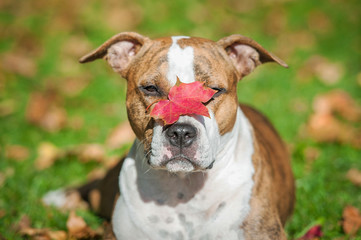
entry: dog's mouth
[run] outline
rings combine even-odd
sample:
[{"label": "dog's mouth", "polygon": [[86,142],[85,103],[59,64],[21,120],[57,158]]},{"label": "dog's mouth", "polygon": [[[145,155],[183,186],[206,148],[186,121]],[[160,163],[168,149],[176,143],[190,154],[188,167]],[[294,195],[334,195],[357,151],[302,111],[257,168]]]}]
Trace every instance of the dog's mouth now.
[{"label": "dog's mouth", "polygon": [[173,157],[163,163],[162,166],[166,168],[169,172],[191,172],[197,169],[198,167],[191,159],[183,154],[179,154],[179,155]]}]

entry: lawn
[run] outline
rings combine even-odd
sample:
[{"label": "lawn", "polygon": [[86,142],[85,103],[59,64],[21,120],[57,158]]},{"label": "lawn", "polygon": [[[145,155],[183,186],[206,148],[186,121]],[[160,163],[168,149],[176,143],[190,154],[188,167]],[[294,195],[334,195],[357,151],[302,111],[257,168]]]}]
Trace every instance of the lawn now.
[{"label": "lawn", "polygon": [[[361,231],[351,236],[345,233],[342,226],[342,215],[345,207],[351,205],[361,210],[361,188],[347,178],[349,169],[361,171],[361,126],[360,121],[361,85],[361,1],[322,0],[318,1],[266,0],[223,1],[207,0],[192,1],[188,0],[156,1],[147,0],[97,1],[40,0],[28,1],[3,0],[0,4],[0,239],[23,239],[16,231],[19,220],[26,216],[30,219],[32,227],[56,230],[67,230],[66,224],[69,212],[42,205],[41,198],[47,191],[70,185],[75,186],[98,174],[112,164],[115,158],[125,153],[130,146],[129,139],[125,139],[121,145],[109,146],[109,135],[117,125],[127,121],[125,106],[126,83],[102,61],[81,65],[76,60],[118,32],[135,31],[153,38],[172,35],[186,35],[203,37],[216,40],[231,34],[239,33],[252,38],[287,62],[290,68],[285,69],[274,64],[265,64],[241,81],[238,87],[239,99],[258,108],[270,118],[290,149],[297,188],[297,201],[294,214],[285,227],[290,240],[298,238],[311,226],[318,224],[322,225],[323,239],[361,239]],[[312,116],[318,116],[320,110],[315,103],[320,95],[335,110],[325,119],[321,118],[318,127],[312,128]],[[96,229],[104,221],[88,210],[77,210],[77,214],[82,217],[91,228]],[[80,151],[81,146],[92,146],[99,154],[91,159],[68,153]],[[55,154],[56,162],[39,163],[39,158],[45,154]],[[36,103],[44,106],[39,110],[31,106]]]}]

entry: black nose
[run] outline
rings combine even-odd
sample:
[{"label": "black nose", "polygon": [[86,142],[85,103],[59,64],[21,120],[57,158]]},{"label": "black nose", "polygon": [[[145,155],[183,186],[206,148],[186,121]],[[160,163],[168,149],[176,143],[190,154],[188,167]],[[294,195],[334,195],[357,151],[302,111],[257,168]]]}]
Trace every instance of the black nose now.
[{"label": "black nose", "polygon": [[186,147],[190,146],[196,137],[196,129],[192,126],[188,124],[173,124],[173,125],[169,127],[166,131],[166,135],[172,145],[178,147]]}]

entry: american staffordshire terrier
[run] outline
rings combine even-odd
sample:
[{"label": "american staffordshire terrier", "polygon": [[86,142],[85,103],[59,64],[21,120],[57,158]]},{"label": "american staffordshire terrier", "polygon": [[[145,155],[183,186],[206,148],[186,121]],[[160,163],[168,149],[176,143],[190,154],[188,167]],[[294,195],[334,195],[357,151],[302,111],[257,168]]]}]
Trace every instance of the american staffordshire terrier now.
[{"label": "american staffordshire terrier", "polygon": [[[294,201],[294,181],[288,153],[278,134],[267,119],[253,108],[238,103],[237,94],[237,83],[262,63],[275,62],[284,67],[288,67],[282,60],[270,53],[255,41],[242,35],[231,35],[216,42],[202,38],[181,36],[160,38],[153,40],[136,33],[126,32],[114,36],[92,52],[80,59],[81,64],[101,58],[105,59],[114,70],[127,80],[127,92],[126,105],[129,121],[137,137],[127,157],[113,172],[118,173],[121,168],[118,182],[119,186],[109,185],[110,181],[105,181],[103,186],[110,187],[113,197],[120,188],[120,195],[116,202],[112,217],[113,230],[117,239],[228,239],[287,239],[283,227],[288,217],[292,213]],[[211,100],[205,104],[209,111],[210,118],[198,115],[182,116],[174,124],[166,125],[161,121],[151,118],[145,108],[160,99],[167,99],[168,92],[176,84],[177,76],[182,83],[203,82],[205,87],[213,88],[216,92]],[[109,201],[103,203],[111,207],[112,196]]]}]

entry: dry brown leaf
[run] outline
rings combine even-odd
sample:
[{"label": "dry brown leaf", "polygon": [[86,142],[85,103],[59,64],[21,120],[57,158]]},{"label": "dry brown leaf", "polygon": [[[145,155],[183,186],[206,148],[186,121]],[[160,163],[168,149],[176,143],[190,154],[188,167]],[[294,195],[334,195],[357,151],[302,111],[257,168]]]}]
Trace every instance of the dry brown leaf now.
[{"label": "dry brown leaf", "polygon": [[320,150],[318,148],[312,147],[306,147],[304,150],[304,156],[306,160],[306,161],[311,162],[315,161],[320,155]]},{"label": "dry brown leaf", "polygon": [[67,210],[84,209],[88,209],[88,205],[82,198],[78,191],[71,191],[66,193],[66,201],[64,205],[62,207],[61,205],[61,210]]},{"label": "dry brown leaf", "polygon": [[114,128],[108,136],[106,141],[106,145],[111,148],[118,148],[122,146],[123,144],[132,142],[135,138],[135,135],[128,121],[127,122],[121,123]]},{"label": "dry brown leaf", "polygon": [[332,30],[332,26],[329,18],[325,13],[320,10],[314,10],[310,12],[308,16],[308,23],[309,29],[310,29],[318,33],[324,34],[329,32]]},{"label": "dry brown leaf", "polygon": [[104,177],[106,173],[106,170],[103,168],[97,168],[91,171],[91,172],[87,174],[87,179],[90,181],[97,179],[100,179]]},{"label": "dry brown leaf", "polygon": [[52,90],[49,90],[45,92],[35,92],[31,94],[27,107],[26,112],[26,118],[29,122],[39,126],[48,131],[52,132],[57,131],[64,127],[67,120],[66,112],[65,109],[60,106],[61,101],[58,95]]},{"label": "dry brown leaf", "polygon": [[42,170],[51,167],[57,159],[61,156],[61,152],[60,151],[56,146],[51,143],[47,142],[43,142],[38,146],[37,153],[38,151],[38,156],[36,160],[35,161],[35,166],[38,170]]},{"label": "dry brown leaf", "polygon": [[80,93],[88,86],[89,82],[90,82],[88,77],[83,76],[81,77],[69,77],[63,80],[60,86],[59,87],[62,93],[66,95],[66,96],[73,97],[79,94]]},{"label": "dry brown leaf", "polygon": [[347,234],[353,235],[357,233],[357,232],[361,227],[361,217],[360,213],[358,209],[352,206],[346,206],[343,211],[343,222],[342,224],[344,232]]},{"label": "dry brown leaf", "polygon": [[14,230],[18,232],[31,227],[31,222],[30,218],[26,215],[24,215],[20,218],[19,222],[17,222],[14,226]]},{"label": "dry brown leaf", "polygon": [[52,231],[46,228],[42,229],[32,228],[31,226],[31,222],[28,216],[24,214],[18,223],[14,225],[14,230],[19,233],[23,236],[27,236],[35,240],[45,239],[48,240],[63,240],[67,239],[67,234],[63,231]]},{"label": "dry brown leaf", "polygon": [[342,132],[343,127],[341,122],[338,121],[335,117],[330,114],[312,114],[307,125],[307,131],[310,136],[315,140],[321,142],[333,142],[338,140],[338,137]]},{"label": "dry brown leaf", "polygon": [[311,32],[307,31],[299,31],[297,32],[289,33],[285,33],[281,35],[277,38],[277,42],[276,51],[275,51],[279,57],[283,58],[288,58],[297,49],[308,49],[312,48],[315,44],[316,41],[314,36]]},{"label": "dry brown leaf", "polygon": [[78,58],[88,52],[92,47],[90,43],[87,39],[87,38],[80,36],[71,36],[71,37],[67,39],[66,43],[62,46],[62,52],[70,56],[74,59]]},{"label": "dry brown leaf", "polygon": [[65,109],[62,108],[57,106],[52,106],[54,107],[51,107],[42,120],[40,126],[44,128],[46,130],[50,132],[56,132],[63,128],[66,124],[67,120],[67,115]]},{"label": "dry brown leaf", "polygon": [[134,28],[142,21],[143,15],[142,8],[136,4],[132,4],[129,6],[111,7],[109,8],[105,17],[105,21],[107,25],[110,29],[118,31],[120,29],[130,29]]},{"label": "dry brown leaf", "polygon": [[287,18],[285,9],[281,7],[277,6],[279,7],[272,8],[272,10],[267,14],[266,19],[264,22],[265,26],[264,25],[265,32],[273,36],[277,36],[284,32],[286,25],[287,27],[287,22],[288,18]]},{"label": "dry brown leaf", "polygon": [[103,238],[103,239],[112,240],[116,240],[115,236],[113,232],[112,225],[109,223],[105,221],[103,224],[104,231]]},{"label": "dry brown leaf", "polygon": [[8,53],[4,55],[3,54],[1,63],[3,70],[7,71],[27,77],[31,77],[35,76],[37,69],[37,67],[35,63],[34,58],[29,57],[19,53]]},{"label": "dry brown leaf", "polygon": [[353,169],[350,169],[347,173],[347,175],[346,175],[349,180],[354,184],[361,187],[361,171],[351,168]]},{"label": "dry brown leaf", "polygon": [[66,240],[67,238],[67,233],[64,231],[49,231],[48,233],[49,237],[53,240]]},{"label": "dry brown leaf", "polygon": [[68,218],[66,225],[67,225],[68,232],[70,236],[70,237],[79,238],[77,239],[86,238],[93,238],[98,235],[97,234],[97,233],[88,226],[84,220],[84,219],[79,216],[76,215],[75,211],[71,211]]},{"label": "dry brown leaf", "polygon": [[[361,109],[353,99],[344,91],[337,89],[324,94],[316,96],[313,102],[313,108],[314,112],[311,116],[307,124],[307,131],[308,135],[317,141],[322,142],[333,142],[348,143],[357,148],[361,147],[361,130],[349,123],[350,122],[358,122],[361,118]],[[336,114],[342,118],[342,120],[336,117]]]},{"label": "dry brown leaf", "polygon": [[336,62],[332,62],[326,58],[322,56],[318,55],[313,55],[315,56],[310,57],[300,69],[297,74],[297,77],[299,80],[304,82],[309,80],[311,77],[315,76],[322,82],[327,85],[333,85],[340,81],[344,74],[344,66],[340,63]]},{"label": "dry brown leaf", "polygon": [[101,162],[105,160],[106,155],[105,154],[105,150],[103,146],[99,144],[85,144],[79,146],[75,149],[75,153],[82,162],[86,162],[93,161]]},{"label": "dry brown leaf", "polygon": [[342,117],[349,121],[353,121],[355,122],[361,120],[361,108],[357,104],[355,100],[346,92],[342,90],[336,89],[338,90],[333,90],[325,94],[317,95],[313,103],[313,108],[316,113],[337,113]]},{"label": "dry brown leaf", "polygon": [[6,215],[6,211],[4,209],[0,209],[0,219],[4,217]]},{"label": "dry brown leaf", "polygon": [[21,161],[26,160],[29,156],[29,149],[23,146],[17,145],[7,145],[5,149],[5,156],[9,159],[13,159],[17,161]]}]

